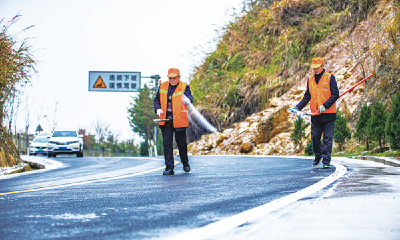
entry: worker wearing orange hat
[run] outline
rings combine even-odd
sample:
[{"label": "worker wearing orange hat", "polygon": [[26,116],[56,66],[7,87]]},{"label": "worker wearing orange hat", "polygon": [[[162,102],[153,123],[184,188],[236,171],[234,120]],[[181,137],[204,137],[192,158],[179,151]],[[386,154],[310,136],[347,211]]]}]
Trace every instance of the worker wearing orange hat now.
[{"label": "worker wearing orange hat", "polygon": [[153,101],[154,109],[158,116],[163,115],[168,121],[159,123],[162,132],[165,163],[166,167],[162,175],[174,175],[173,141],[173,136],[175,132],[175,140],[177,144],[181,161],[183,165],[183,169],[186,173],[190,171],[189,161],[187,151],[186,130],[189,125],[187,114],[187,105],[191,104],[193,99],[189,85],[180,80],[180,70],[176,68],[169,68],[167,78],[168,76],[169,81],[162,82],[157,93]]},{"label": "worker wearing orange hat", "polygon": [[[324,58],[317,57],[312,59],[311,67],[315,73],[307,79],[307,89],[301,101],[295,107],[290,109],[293,112],[299,111],[303,108],[310,102],[311,113],[319,112],[320,114],[311,117],[311,136],[315,158],[313,162],[313,168],[319,165],[322,158],[323,168],[330,168],[335,120],[337,119],[336,112],[336,102],[339,97],[339,92],[336,80],[333,74],[325,71],[324,66]],[[321,137],[323,133],[323,148],[321,145]]]}]

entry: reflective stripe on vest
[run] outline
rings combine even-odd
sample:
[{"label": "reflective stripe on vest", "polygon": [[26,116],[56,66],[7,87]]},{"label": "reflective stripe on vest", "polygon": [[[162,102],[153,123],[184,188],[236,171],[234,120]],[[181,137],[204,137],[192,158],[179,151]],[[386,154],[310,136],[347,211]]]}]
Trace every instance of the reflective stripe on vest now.
[{"label": "reflective stripe on vest", "polygon": [[[323,72],[325,73],[320,78],[318,85],[315,80],[315,75],[311,76],[308,81],[309,91],[311,96],[310,105],[311,112],[316,112],[320,106],[324,103],[329,99],[331,95],[330,86],[330,79],[332,74],[327,72]],[[334,103],[331,107],[327,109],[323,112],[321,113],[336,113],[336,103]]]},{"label": "reflective stripe on vest", "polygon": [[[189,126],[189,124],[187,116],[187,106],[183,103],[182,96],[184,93],[186,89],[187,84],[180,81],[179,82],[172,96],[172,106],[173,120],[173,124],[174,128],[178,128],[187,127]],[[167,107],[167,102],[169,83],[170,82],[166,81],[161,84],[159,89],[161,109],[162,109],[166,117]],[[159,125],[163,125],[166,123],[160,122]]]}]

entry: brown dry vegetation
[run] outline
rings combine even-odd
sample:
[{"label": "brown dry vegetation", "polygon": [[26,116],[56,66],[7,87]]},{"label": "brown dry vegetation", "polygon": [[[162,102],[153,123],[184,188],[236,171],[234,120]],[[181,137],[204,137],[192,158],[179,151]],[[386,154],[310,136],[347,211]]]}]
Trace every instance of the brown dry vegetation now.
[{"label": "brown dry vegetation", "polygon": [[[271,98],[281,96],[300,80],[304,77],[309,70],[309,61],[316,56],[323,56],[328,53],[330,49],[338,44],[343,37],[351,33],[360,22],[368,17],[370,13],[375,13],[378,4],[383,4],[387,1],[371,0],[348,1],[342,0],[293,0],[271,1],[263,0],[261,1],[248,1],[245,6],[246,12],[226,26],[224,33],[217,45],[216,50],[208,54],[203,63],[194,70],[190,83],[196,105],[200,107],[202,114],[219,129],[223,129],[253,113],[259,111],[268,105]],[[198,139],[204,132],[194,129],[189,129],[190,141]],[[394,23],[392,31],[395,36],[398,29]]]},{"label": "brown dry vegetation", "polygon": [[0,101],[0,167],[15,165],[20,158],[18,152],[10,138],[10,137],[6,128],[3,124],[4,118],[8,115],[11,103],[18,93],[18,87],[28,83],[31,75],[35,70],[35,62],[32,58],[30,52],[30,48],[27,44],[27,39],[23,40],[21,44],[12,36],[8,35],[8,30],[11,25],[17,21],[20,16],[18,15],[11,20],[7,22],[3,19],[0,22]]}]

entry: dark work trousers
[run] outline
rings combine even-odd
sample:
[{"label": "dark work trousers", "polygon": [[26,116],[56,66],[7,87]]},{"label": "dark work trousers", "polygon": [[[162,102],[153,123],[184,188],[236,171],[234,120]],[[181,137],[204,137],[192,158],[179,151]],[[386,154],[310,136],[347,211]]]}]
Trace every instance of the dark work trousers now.
[{"label": "dark work trousers", "polygon": [[[312,122],[311,125],[311,137],[313,145],[313,149],[316,157],[321,157],[323,158],[322,163],[325,164],[329,164],[331,160],[332,147],[333,143],[333,137],[334,131],[335,121],[332,121],[328,122]],[[321,149],[321,137],[323,133],[323,149]]]},{"label": "dark work trousers", "polygon": [[173,126],[173,122],[172,120],[165,122],[165,125],[160,127],[162,132],[165,163],[167,168],[174,168],[173,145],[173,135],[175,131],[175,140],[178,146],[180,158],[183,165],[189,164],[188,163],[187,145],[186,138],[186,129],[175,129]]}]

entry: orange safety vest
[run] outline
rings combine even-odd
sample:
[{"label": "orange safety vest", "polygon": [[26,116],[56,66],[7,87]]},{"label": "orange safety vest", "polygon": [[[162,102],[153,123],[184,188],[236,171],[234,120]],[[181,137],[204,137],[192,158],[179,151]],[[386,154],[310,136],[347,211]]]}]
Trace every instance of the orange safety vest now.
[{"label": "orange safety vest", "polygon": [[[330,86],[330,79],[332,74],[327,72],[324,72],[320,79],[318,85],[315,80],[315,75],[311,76],[308,81],[309,90],[311,97],[310,104],[311,112],[313,113],[317,111],[319,107],[329,99],[331,95]],[[323,112],[321,113],[336,113],[336,103],[334,103],[331,107],[327,109]]]},{"label": "orange safety vest", "polygon": [[[174,128],[177,128],[188,127],[189,125],[187,114],[187,106],[183,103],[182,96],[184,93],[186,89],[187,84],[180,81],[179,82],[172,96],[172,106],[173,120],[173,124]],[[159,90],[161,108],[165,115],[167,111],[167,103],[169,83],[168,81],[161,83]],[[159,125],[164,125],[165,123],[160,121]]]}]

